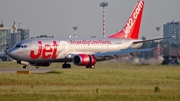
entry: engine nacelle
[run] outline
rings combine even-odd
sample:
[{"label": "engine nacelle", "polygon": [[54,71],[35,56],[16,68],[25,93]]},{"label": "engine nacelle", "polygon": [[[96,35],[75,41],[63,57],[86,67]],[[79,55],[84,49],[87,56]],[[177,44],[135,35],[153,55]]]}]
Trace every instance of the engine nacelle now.
[{"label": "engine nacelle", "polygon": [[43,62],[45,63],[41,62],[37,62],[39,63],[30,63],[31,65],[36,66],[50,66],[51,63],[49,62]]},{"label": "engine nacelle", "polygon": [[96,62],[96,59],[94,55],[80,54],[75,56],[74,55],[73,62],[74,64],[78,66],[94,66]]}]

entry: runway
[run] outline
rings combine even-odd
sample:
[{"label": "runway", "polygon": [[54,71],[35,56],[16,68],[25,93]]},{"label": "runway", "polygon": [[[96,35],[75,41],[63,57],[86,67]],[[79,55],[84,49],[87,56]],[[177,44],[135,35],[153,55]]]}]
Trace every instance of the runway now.
[{"label": "runway", "polygon": [[49,72],[53,70],[52,68],[37,68],[39,69],[33,68],[35,69],[31,68],[26,69],[14,68],[0,68],[0,73],[17,73],[17,71],[30,71],[30,73],[45,73]]}]

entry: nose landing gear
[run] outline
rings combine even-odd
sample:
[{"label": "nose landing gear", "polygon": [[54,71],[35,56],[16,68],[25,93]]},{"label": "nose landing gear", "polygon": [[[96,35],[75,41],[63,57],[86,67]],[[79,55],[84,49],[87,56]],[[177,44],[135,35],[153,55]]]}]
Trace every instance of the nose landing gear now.
[{"label": "nose landing gear", "polygon": [[25,65],[24,64],[23,69],[27,69],[28,67],[29,66]]}]

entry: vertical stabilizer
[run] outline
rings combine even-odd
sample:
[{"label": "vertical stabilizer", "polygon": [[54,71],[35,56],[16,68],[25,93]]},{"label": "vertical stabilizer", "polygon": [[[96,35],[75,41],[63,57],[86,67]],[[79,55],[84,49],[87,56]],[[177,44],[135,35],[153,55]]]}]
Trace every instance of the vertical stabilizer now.
[{"label": "vertical stabilizer", "polygon": [[110,38],[125,38],[134,39],[138,39],[139,33],[141,22],[142,15],[144,7],[144,1],[142,0],[140,1],[138,1],[135,7],[128,20],[126,24],[121,31],[120,31],[109,36],[107,37]]}]

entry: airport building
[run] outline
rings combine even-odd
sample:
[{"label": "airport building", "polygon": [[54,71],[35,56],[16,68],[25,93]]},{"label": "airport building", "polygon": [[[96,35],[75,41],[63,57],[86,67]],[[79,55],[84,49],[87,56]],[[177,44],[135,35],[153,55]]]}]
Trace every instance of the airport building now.
[{"label": "airport building", "polygon": [[28,39],[29,39],[30,30],[28,29],[18,28],[16,33],[11,33],[10,38],[11,42],[10,40],[10,47],[12,47],[17,43],[23,40]]},{"label": "airport building", "polygon": [[11,28],[4,27],[1,23],[0,28],[0,51],[4,51],[6,49],[6,45],[10,43],[10,32]]},{"label": "airport building", "polygon": [[173,22],[168,22],[168,23],[163,25],[163,36],[166,37],[173,36],[177,37],[174,39],[174,38],[166,40],[167,41],[169,41],[171,43],[180,43],[180,22],[176,22],[172,21]]},{"label": "airport building", "polygon": [[16,29],[15,21],[14,24],[12,27],[13,29],[13,33],[11,33],[11,28],[9,27],[4,27],[3,21],[2,23],[1,21],[0,28],[0,51],[4,51],[6,48],[7,43],[8,45],[9,50],[11,48],[17,43],[23,40],[28,39],[29,39],[30,34],[30,30],[28,29],[26,29],[20,28]]},{"label": "airport building", "polygon": [[28,29],[19,28],[16,30],[18,31],[16,32],[21,34],[21,40],[29,39],[30,34],[30,30]]}]

